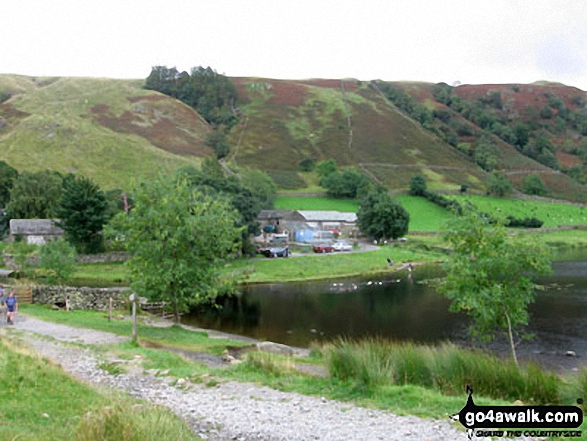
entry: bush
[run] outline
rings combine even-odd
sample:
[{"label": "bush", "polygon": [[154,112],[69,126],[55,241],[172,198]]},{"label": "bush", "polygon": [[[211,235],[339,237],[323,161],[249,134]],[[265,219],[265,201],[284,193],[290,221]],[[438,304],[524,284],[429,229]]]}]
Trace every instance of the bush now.
[{"label": "bush", "polygon": [[516,227],[535,228],[541,228],[544,222],[534,217],[530,218],[517,218],[513,216],[508,216],[506,224],[507,227]]},{"label": "bush", "polygon": [[64,238],[60,238],[47,244],[40,247],[39,252],[39,266],[46,272],[47,281],[51,284],[60,284],[66,282],[73,273],[75,269],[76,251]]},{"label": "bush", "polygon": [[486,182],[486,195],[493,195],[502,197],[512,192],[513,187],[510,181],[502,174],[497,172],[493,172],[489,177]]},{"label": "bush", "polygon": [[424,177],[420,174],[416,174],[411,177],[410,184],[410,189],[409,194],[415,196],[424,196],[427,189],[427,185]]},{"label": "bush", "polygon": [[111,406],[102,408],[97,411],[87,413],[80,422],[75,433],[75,440],[80,441],[92,441],[99,440],[112,441],[116,440],[133,441],[159,441],[165,439],[172,439],[193,441],[197,439],[187,425],[165,408],[147,404],[137,404],[132,406],[116,403]]},{"label": "bush", "polygon": [[544,183],[541,178],[539,174],[530,174],[524,178],[522,182],[522,189],[526,194],[533,195],[542,196],[546,195],[547,191]]}]

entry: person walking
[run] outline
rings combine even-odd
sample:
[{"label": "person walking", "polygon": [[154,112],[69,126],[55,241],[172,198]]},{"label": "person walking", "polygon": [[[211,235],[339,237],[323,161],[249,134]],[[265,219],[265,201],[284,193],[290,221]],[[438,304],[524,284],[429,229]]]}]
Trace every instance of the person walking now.
[{"label": "person walking", "polygon": [[5,293],[3,285],[0,285],[0,323],[3,323],[4,321],[3,317],[5,314],[6,307],[5,302]]},{"label": "person walking", "polygon": [[7,311],[6,316],[7,314],[7,323],[10,325],[14,325],[14,316],[18,311],[18,301],[12,290],[11,290],[5,300]]}]

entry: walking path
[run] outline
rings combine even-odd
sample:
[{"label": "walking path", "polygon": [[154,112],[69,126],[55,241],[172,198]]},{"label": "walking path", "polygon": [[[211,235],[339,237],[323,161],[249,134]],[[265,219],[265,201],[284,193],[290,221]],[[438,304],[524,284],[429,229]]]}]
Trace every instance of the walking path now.
[{"label": "walking path", "polygon": [[[105,356],[102,351],[99,357],[91,346],[72,345],[71,342],[95,345],[121,342],[129,339],[105,332],[78,328],[46,322],[35,318],[19,315],[14,328],[23,331],[23,340],[41,355],[57,363],[66,371],[85,382],[101,387],[110,387],[127,391],[132,396],[166,406],[186,421],[196,434],[207,440],[387,440],[467,440],[466,434],[447,420],[430,420],[412,416],[398,416],[386,411],[366,409],[349,403],[283,392],[254,384],[229,381],[220,383],[213,387],[159,375],[155,372],[143,370],[139,355],[132,361],[115,360],[119,363],[125,363],[123,374],[113,376],[99,367]],[[0,333],[12,332],[6,326],[1,326]]]}]

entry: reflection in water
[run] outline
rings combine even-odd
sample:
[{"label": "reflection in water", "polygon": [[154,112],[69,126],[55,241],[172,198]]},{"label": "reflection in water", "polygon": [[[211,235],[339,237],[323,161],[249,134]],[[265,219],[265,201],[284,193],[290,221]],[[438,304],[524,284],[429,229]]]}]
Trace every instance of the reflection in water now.
[{"label": "reflection in water", "polygon": [[[339,336],[358,337],[380,336],[393,339],[432,343],[449,339],[461,342],[470,338],[467,333],[468,317],[448,312],[449,301],[435,291],[433,285],[421,282],[443,276],[439,267],[429,266],[415,269],[411,280],[407,271],[393,273],[394,279],[337,280],[314,282],[263,285],[246,287],[240,296],[222,300],[221,310],[201,310],[186,316],[184,321],[203,327],[299,346],[308,346],[312,341],[333,339]],[[528,330],[538,336],[531,343],[524,343],[527,353],[544,353],[571,350],[587,356],[587,262],[555,262],[553,266],[554,274],[540,281],[548,286],[545,291],[538,291],[536,302],[530,308],[531,317]]]}]

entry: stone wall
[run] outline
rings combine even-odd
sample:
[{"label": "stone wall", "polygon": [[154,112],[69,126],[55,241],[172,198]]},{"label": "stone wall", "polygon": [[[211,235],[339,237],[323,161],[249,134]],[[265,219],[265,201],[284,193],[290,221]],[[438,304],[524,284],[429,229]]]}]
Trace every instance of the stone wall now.
[{"label": "stone wall", "polygon": [[[84,255],[79,255],[76,259],[76,263],[106,263],[123,262],[129,259],[129,253],[123,252],[110,252],[108,253],[104,253]],[[3,254],[4,265],[8,268],[15,270],[20,269],[19,265],[16,264],[14,255],[9,254],[4,251]],[[28,257],[27,262],[28,266],[39,266],[39,257],[35,255]]]},{"label": "stone wall", "polygon": [[131,292],[129,288],[102,288],[80,287],[46,286],[41,285],[33,287],[32,292],[32,299],[33,303],[46,304],[64,304],[68,294],[71,309],[108,310],[109,298],[113,298],[113,309],[119,309],[124,308],[129,302],[129,296]]}]

